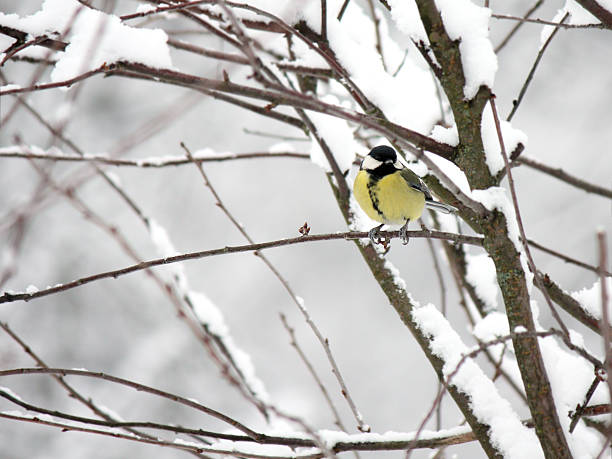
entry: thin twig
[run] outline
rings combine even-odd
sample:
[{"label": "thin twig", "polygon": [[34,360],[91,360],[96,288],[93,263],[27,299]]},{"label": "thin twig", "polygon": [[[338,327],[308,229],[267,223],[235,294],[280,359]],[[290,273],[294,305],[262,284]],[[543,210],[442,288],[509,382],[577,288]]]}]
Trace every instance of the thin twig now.
[{"label": "thin twig", "polygon": [[367,0],[370,13],[374,27],[376,43],[375,47],[380,57],[383,68],[387,73],[388,69],[385,60],[382,45],[382,40],[380,30],[380,19],[377,15],[376,10],[374,6],[374,0]]},{"label": "thin twig", "polygon": [[602,187],[583,180],[571,175],[559,168],[554,168],[533,159],[522,156],[516,158],[514,162],[525,165],[529,167],[545,173],[549,175],[587,192],[597,194],[612,199],[612,189]]},{"label": "thin twig", "polygon": [[583,404],[578,405],[576,411],[572,414],[570,413],[571,420],[569,428],[569,432],[573,433],[574,430],[581,417],[588,414],[587,413],[588,404],[590,400],[596,389],[601,381],[601,377],[597,374],[594,379],[585,396]]},{"label": "thin twig", "polygon": [[341,7],[337,16],[337,20],[340,21],[341,21],[347,8],[349,3],[350,3],[350,0],[345,0]]},{"label": "thin twig", "polygon": [[321,37],[322,41],[326,42],[328,41],[327,34],[327,1],[325,0],[320,0],[321,4]]},{"label": "thin twig", "polygon": [[[78,287],[97,280],[108,278],[114,278],[134,272],[156,266],[219,255],[244,252],[249,252],[271,248],[318,241],[368,239],[368,232],[350,232],[309,235],[260,243],[237,246],[227,246],[222,248],[186,253],[168,257],[154,259],[119,269],[96,274],[78,279],[74,281],[30,293],[25,292],[17,293],[5,292],[0,297],[0,303],[11,302],[21,300],[27,301],[36,298]],[[420,231],[409,231],[408,235],[412,238],[431,237],[438,239],[448,239],[456,242],[467,243],[480,246],[482,242],[482,238],[435,231],[428,232]],[[381,236],[387,238],[399,238],[399,231],[382,231]]]},{"label": "thin twig", "polygon": [[182,156],[177,156],[173,158],[164,157],[154,158],[132,159],[113,158],[107,155],[87,154],[83,156],[77,156],[60,153],[56,147],[46,151],[37,148],[36,151],[26,146],[0,148],[0,157],[44,160],[68,162],[92,162],[121,167],[160,168],[188,165],[195,161],[196,163],[217,162],[236,160],[276,158],[289,158],[310,159],[309,153],[290,152],[262,152],[240,153],[214,154],[194,155],[194,161]]},{"label": "thin twig", "polygon": [[89,378],[100,379],[131,388],[141,392],[145,392],[184,405],[202,412],[211,416],[233,427],[254,439],[258,439],[261,435],[238,421],[224,414],[190,399],[126,379],[114,376],[101,372],[96,372],[78,369],[56,368],[17,368],[19,369],[0,370],[0,377],[15,375],[44,374],[53,374],[63,376],[72,375],[88,377]]},{"label": "thin twig", "polygon": [[[295,293],[287,281],[265,255],[259,251],[254,252],[264,263],[281,283],[290,296],[292,300],[305,317],[306,321],[309,325],[317,338],[323,338],[316,325],[305,308],[301,300]],[[254,244],[254,240],[250,237],[245,228],[237,221],[229,210],[225,205],[210,181],[201,164],[195,163],[206,186],[212,194],[216,202],[215,203],[249,243]],[[343,384],[343,381],[337,365],[328,344],[326,345],[327,340],[320,339],[321,343],[342,388],[348,395],[348,391]],[[194,161],[194,157],[184,143],[180,143],[190,161]],[[342,425],[339,417],[332,404],[331,405],[337,420],[339,426]]]},{"label": "thin twig", "polygon": [[[48,415],[63,419],[92,425],[103,426],[113,428],[121,428],[131,432],[137,432],[134,428],[138,427],[173,432],[177,434],[183,433],[233,441],[246,442],[255,442],[265,444],[278,444],[278,439],[265,437],[256,439],[250,436],[216,432],[201,429],[187,428],[180,426],[159,423],[148,421],[122,421],[113,419],[107,416],[105,420],[102,420],[73,415],[56,410],[51,410],[35,405],[26,402],[21,399],[14,396],[0,388],[0,396],[22,407],[29,411]],[[310,447],[315,446],[313,442],[306,439],[290,438],[286,438],[286,442],[287,446],[293,446]],[[139,433],[138,435],[147,438],[154,439],[155,437],[148,435],[143,435]]]},{"label": "thin twig", "polygon": [[[134,441],[201,453],[206,452],[237,456],[242,458],[246,457],[262,459],[318,459],[325,456],[321,453],[313,453],[309,452],[302,454],[292,454],[288,456],[272,455],[258,455],[239,450],[231,452],[226,449],[216,449],[205,446],[187,444],[183,442],[167,441],[159,439],[148,440],[107,430],[103,430],[80,427],[72,424],[50,421],[36,417],[0,412],[0,418],[33,423],[55,427],[67,431],[82,432],[103,435]],[[475,441],[475,435],[470,431],[455,434],[439,436],[415,441],[407,440],[400,440],[380,441],[379,439],[335,442],[333,448],[334,452],[353,451],[383,451],[404,450],[408,446],[415,448],[435,448]],[[297,439],[304,443],[309,440]]]},{"label": "thin twig", "polygon": [[[597,267],[583,262],[546,247],[533,240],[529,239],[528,244],[548,254],[558,258],[568,263],[576,265],[598,274],[601,270]],[[608,277],[612,277],[612,272],[604,270],[604,275]]]},{"label": "thin twig", "polygon": [[279,314],[282,323],[289,335],[290,339],[290,344],[296,351],[298,355],[315,381],[332,413],[335,425],[343,431],[347,431],[343,424],[339,414],[326,388],[311,362],[309,360],[297,341],[295,335],[295,330],[289,324],[285,316],[282,312]]},{"label": "thin twig", "polygon": [[511,121],[519,106],[534,75],[538,65],[546,49],[556,34],[559,30],[560,25],[564,23],[569,16],[569,11],[563,17],[559,23],[555,25],[555,27],[553,31],[547,39],[538,53],[538,54],[522,87],[516,100],[513,101],[513,107],[506,120]]},{"label": "thin twig", "polygon": [[491,17],[498,19],[504,19],[518,21],[521,23],[531,23],[543,25],[547,25],[554,26],[559,28],[568,29],[609,29],[610,27],[606,25],[601,23],[581,24],[569,24],[557,23],[545,20],[534,18],[536,19],[532,19],[527,17],[519,17],[510,15],[496,14],[492,14]]},{"label": "thin twig", "polygon": [[[525,22],[524,20],[518,22],[494,50],[496,54],[505,47],[505,46],[516,33],[522,26]],[[528,19],[544,2],[544,0],[537,0],[535,4],[527,11],[523,17],[523,19]]]},{"label": "thin twig", "polygon": [[[109,415],[107,410],[104,410],[98,407],[91,397],[84,396],[68,383],[66,381],[61,375],[56,374],[52,374],[52,377],[66,390],[70,397],[74,398],[84,405],[88,407],[91,411],[105,420],[113,423],[119,421]],[[41,367],[46,368],[50,368],[35,352],[30,345],[28,345],[7,325],[9,324],[0,321],[0,326],[23,350],[27,354]],[[134,427],[135,426],[122,426],[128,431],[140,436],[149,437],[146,433],[140,432],[130,427]]]}]

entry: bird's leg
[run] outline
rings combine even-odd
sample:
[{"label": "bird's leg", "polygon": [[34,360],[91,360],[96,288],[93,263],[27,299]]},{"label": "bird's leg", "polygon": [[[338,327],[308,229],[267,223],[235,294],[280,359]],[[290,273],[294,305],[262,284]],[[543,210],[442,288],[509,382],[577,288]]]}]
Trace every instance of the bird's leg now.
[{"label": "bird's leg", "polygon": [[408,229],[408,226],[410,222],[410,219],[407,219],[404,225],[400,228],[399,232],[400,238],[401,240],[403,245],[407,245],[409,241],[409,238],[407,233]]},{"label": "bird's leg", "polygon": [[380,230],[384,225],[384,223],[380,225],[371,229],[368,233],[368,235],[373,245],[379,244],[381,240],[379,232]]}]

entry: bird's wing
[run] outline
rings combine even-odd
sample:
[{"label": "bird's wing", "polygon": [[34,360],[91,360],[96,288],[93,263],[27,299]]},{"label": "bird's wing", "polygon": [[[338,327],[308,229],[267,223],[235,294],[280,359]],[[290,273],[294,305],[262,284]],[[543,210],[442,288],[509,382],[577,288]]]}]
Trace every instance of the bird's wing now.
[{"label": "bird's wing", "polygon": [[423,181],[413,172],[409,168],[405,168],[400,171],[402,177],[408,184],[412,188],[423,193],[425,196],[426,200],[431,200],[433,199],[430,191]]}]

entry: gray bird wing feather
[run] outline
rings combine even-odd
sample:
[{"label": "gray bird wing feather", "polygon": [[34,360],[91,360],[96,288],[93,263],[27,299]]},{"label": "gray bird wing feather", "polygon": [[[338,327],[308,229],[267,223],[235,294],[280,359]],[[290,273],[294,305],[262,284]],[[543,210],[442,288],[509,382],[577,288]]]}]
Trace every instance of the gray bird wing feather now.
[{"label": "gray bird wing feather", "polygon": [[422,180],[413,172],[409,168],[405,168],[400,171],[402,177],[409,185],[412,188],[423,193],[425,196],[426,200],[433,200],[431,193],[428,188]]},{"label": "gray bird wing feather", "polygon": [[425,195],[426,205],[429,208],[444,213],[449,214],[457,211],[458,209],[453,206],[440,202],[434,201],[430,191],[423,181],[412,171],[407,168],[405,168],[400,171],[401,175],[411,188],[421,192]]}]

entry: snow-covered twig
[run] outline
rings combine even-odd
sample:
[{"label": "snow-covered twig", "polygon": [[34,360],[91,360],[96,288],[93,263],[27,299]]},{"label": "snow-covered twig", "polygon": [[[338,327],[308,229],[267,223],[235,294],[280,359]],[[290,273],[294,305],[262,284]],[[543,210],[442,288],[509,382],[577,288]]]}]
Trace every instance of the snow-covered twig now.
[{"label": "snow-covered twig", "polygon": [[[543,25],[547,25],[554,26],[558,28],[567,29],[609,29],[610,27],[605,24],[600,23],[584,24],[568,24],[553,22],[536,18],[523,17],[519,17],[510,15],[498,14],[492,14],[491,17],[498,19],[503,19],[517,21],[522,24],[523,23],[531,23]],[[528,13],[530,13],[534,10],[531,8]]]},{"label": "snow-covered twig", "polygon": [[[0,412],[0,418],[10,419],[16,421],[29,422],[58,428],[64,431],[73,431],[107,436],[199,453],[213,453],[260,459],[318,459],[325,456],[319,452],[289,453],[285,455],[273,454],[266,454],[264,449],[261,454],[253,454],[252,449],[235,447],[231,444],[215,444],[218,446],[205,446],[180,440],[170,441],[159,439],[145,439],[130,435],[123,434],[110,430],[94,429],[80,426],[74,423],[58,422],[42,416],[31,416],[24,413],[12,412]],[[350,451],[386,451],[403,450],[408,447],[417,448],[434,448],[459,444],[474,441],[475,437],[473,433],[465,428],[460,427],[439,432],[428,433],[427,438],[418,439],[415,443],[411,440],[413,433],[404,434],[391,432],[387,434],[359,434],[359,439],[354,439],[348,435],[339,436],[333,443],[333,450],[337,452]],[[281,437],[277,437],[278,441],[270,444],[291,445],[292,443],[310,445],[311,441],[298,438],[293,439]],[[244,437],[244,441],[248,441],[248,437]]]},{"label": "snow-covered twig", "polygon": [[[257,251],[256,255],[260,258],[279,280],[286,290],[302,314],[315,335],[322,345],[342,390],[342,393],[347,400],[359,424],[360,431],[368,431],[352,399],[344,381],[331,351],[328,340],[324,338],[305,307],[301,298],[296,295],[286,279],[285,279],[271,262],[261,252]],[[225,214],[250,244],[255,244],[254,240],[250,237],[243,226],[237,221],[226,207],[205,173],[200,163],[194,163],[197,165],[205,184],[214,196],[217,205]],[[194,162],[194,158],[188,148],[182,142],[181,144],[188,157]]]},{"label": "snow-covered twig", "polygon": [[192,163],[219,162],[234,160],[278,158],[292,158],[309,159],[311,155],[307,153],[289,152],[264,152],[216,154],[212,155],[206,154],[199,155],[195,153],[193,161],[182,156],[132,159],[116,158],[100,154],[86,154],[82,156],[76,156],[63,153],[56,148],[46,151],[37,147],[18,146],[0,148],[0,157],[12,158],[36,159],[65,162],[95,162],[106,165],[147,168],[158,168],[188,165]]}]

